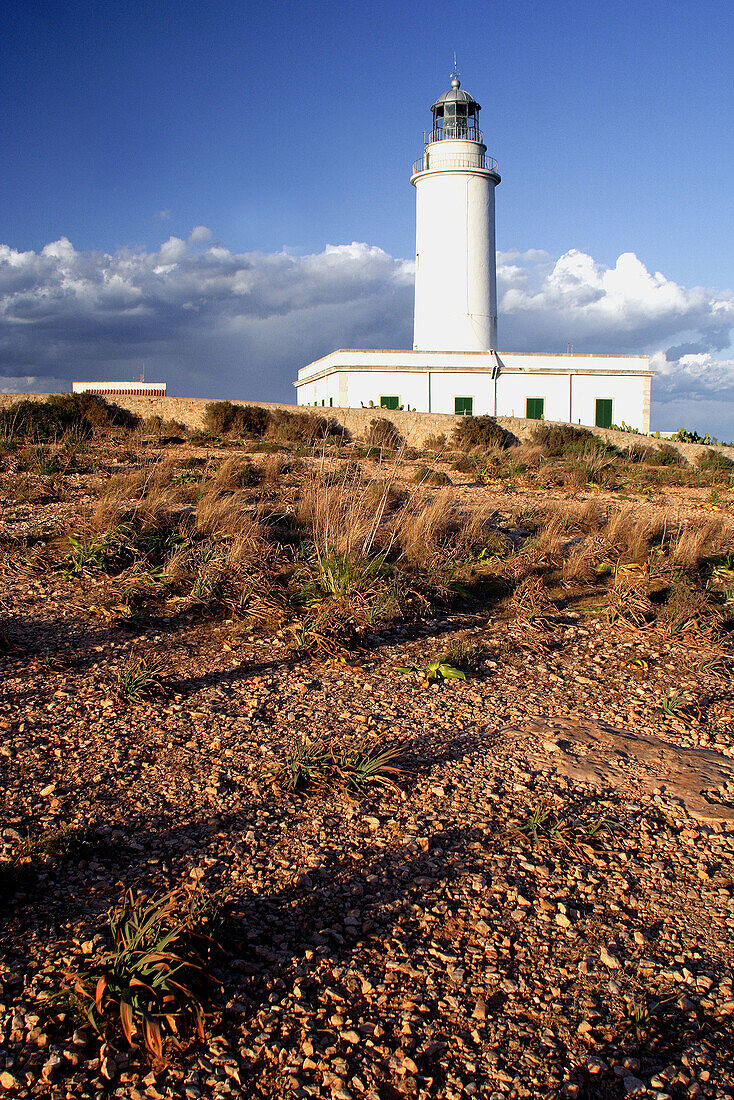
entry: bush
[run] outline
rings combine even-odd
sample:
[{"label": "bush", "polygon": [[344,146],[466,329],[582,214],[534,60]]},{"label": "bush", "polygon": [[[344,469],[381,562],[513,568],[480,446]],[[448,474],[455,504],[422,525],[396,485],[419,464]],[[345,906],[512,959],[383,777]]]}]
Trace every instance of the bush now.
[{"label": "bush", "polygon": [[449,476],[443,471],[436,470],[424,465],[420,465],[415,472],[413,480],[418,483],[439,486],[451,485],[452,482]]},{"label": "bush", "polygon": [[587,461],[593,451],[612,456],[620,453],[614,445],[595,435],[587,429],[567,424],[541,424],[533,429],[532,437],[534,442],[541,446],[546,457],[567,457],[578,458]]},{"label": "bush", "polygon": [[431,452],[430,451],[440,452],[445,450],[447,443],[447,438],[444,432],[437,435],[430,434],[423,439],[423,450]]},{"label": "bush", "polygon": [[458,472],[465,473],[471,473],[476,475],[479,469],[477,461],[466,454],[455,459],[451,464],[452,468]]},{"label": "bush", "polygon": [[404,439],[393,423],[389,420],[385,418],[376,418],[371,421],[367,437],[367,443],[373,447],[392,448],[394,449],[399,447],[404,443]]},{"label": "bush", "polygon": [[341,438],[344,432],[341,426],[335,421],[311,412],[294,412],[284,409],[275,409],[269,412],[269,422],[267,430],[268,437],[281,441],[302,444],[311,444],[314,440],[332,437]]},{"label": "bush", "polygon": [[485,450],[494,447],[508,447],[515,441],[511,433],[502,428],[493,417],[486,415],[476,417],[472,416],[463,417],[459,423],[453,429],[453,440],[455,445],[462,450],[468,451],[474,448],[481,448]]},{"label": "bush", "polygon": [[697,465],[699,469],[715,472],[734,473],[734,461],[722,453],[708,447],[697,459]]},{"label": "bush", "polygon": [[40,441],[55,440],[70,431],[87,438],[96,432],[118,428],[124,431],[131,431],[141,423],[140,417],[94,394],[54,394],[44,401],[20,400],[0,410],[0,436],[21,438],[30,437]]},{"label": "bush", "polygon": [[186,437],[189,433],[189,427],[184,423],[175,419],[164,419],[158,415],[154,415],[145,418],[144,422],[144,426],[147,431],[159,437]]},{"label": "bush", "polygon": [[212,435],[234,435],[260,438],[265,434],[270,422],[270,414],[268,410],[258,406],[237,405],[227,400],[207,403],[204,413],[204,422],[206,430]]},{"label": "bush", "polygon": [[685,456],[676,448],[669,444],[663,444],[652,451],[644,460],[647,464],[655,466],[682,466],[688,464]]}]

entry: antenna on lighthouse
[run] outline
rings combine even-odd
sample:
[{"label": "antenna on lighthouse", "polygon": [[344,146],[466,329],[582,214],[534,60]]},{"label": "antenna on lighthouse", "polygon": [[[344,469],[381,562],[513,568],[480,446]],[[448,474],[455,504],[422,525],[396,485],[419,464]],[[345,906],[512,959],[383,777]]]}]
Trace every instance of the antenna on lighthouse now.
[{"label": "antenna on lighthouse", "polygon": [[457,60],[456,51],[453,51],[453,69],[451,74],[451,79],[458,81],[459,75],[457,67]]}]

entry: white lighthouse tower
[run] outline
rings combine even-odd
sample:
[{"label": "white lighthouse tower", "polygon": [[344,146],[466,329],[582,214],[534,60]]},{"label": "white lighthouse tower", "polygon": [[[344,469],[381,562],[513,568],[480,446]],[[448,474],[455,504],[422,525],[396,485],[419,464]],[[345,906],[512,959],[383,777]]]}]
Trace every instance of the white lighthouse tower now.
[{"label": "white lighthouse tower", "polygon": [[462,86],[454,68],[450,89],[432,105],[433,123],[422,156],[413,166],[411,181],[416,186],[416,261],[414,326],[414,350],[429,351],[480,352],[497,351],[497,304],[495,234],[495,188],[500,181],[497,162],[487,154],[479,124],[480,105]]}]

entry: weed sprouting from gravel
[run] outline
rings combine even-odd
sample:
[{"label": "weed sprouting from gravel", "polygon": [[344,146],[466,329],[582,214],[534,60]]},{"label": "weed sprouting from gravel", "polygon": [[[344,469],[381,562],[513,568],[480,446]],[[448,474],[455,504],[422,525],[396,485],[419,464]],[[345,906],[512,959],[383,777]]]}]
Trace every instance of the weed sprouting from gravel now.
[{"label": "weed sprouting from gravel", "polygon": [[108,925],[111,947],[103,951],[92,961],[67,974],[67,991],[87,1022],[101,1038],[112,1044],[118,1043],[120,1035],[130,1047],[142,1047],[152,1059],[164,1060],[164,1041],[179,1047],[187,1032],[193,1029],[204,1039],[204,1006],[206,993],[215,983],[207,968],[212,942],[197,928],[195,904],[190,893],[174,890],[148,903],[128,890],[119,905],[108,912]]},{"label": "weed sprouting from gravel", "polygon": [[467,680],[466,672],[441,660],[433,660],[422,666],[399,666],[395,668],[395,672],[412,676],[418,679],[422,687],[429,687],[440,682],[450,680]]},{"label": "weed sprouting from gravel", "polygon": [[400,745],[384,745],[374,738],[368,737],[357,738],[311,739],[297,736],[284,752],[284,759],[270,770],[270,774],[276,784],[293,791],[323,791],[342,788],[358,794],[371,785],[384,788],[396,786],[396,780],[405,773],[404,761],[404,747]]},{"label": "weed sprouting from gravel", "polygon": [[550,805],[542,801],[531,807],[517,825],[517,831],[536,845],[543,842],[569,849],[585,845],[592,845],[616,834],[625,833],[624,826],[611,816],[600,816],[590,817],[583,813],[575,815],[570,811],[566,814],[559,813]]},{"label": "weed sprouting from gravel", "polygon": [[137,701],[151,694],[160,687],[161,666],[154,663],[149,663],[143,658],[131,655],[122,668],[118,670],[115,682],[116,693],[120,699],[129,702]]}]

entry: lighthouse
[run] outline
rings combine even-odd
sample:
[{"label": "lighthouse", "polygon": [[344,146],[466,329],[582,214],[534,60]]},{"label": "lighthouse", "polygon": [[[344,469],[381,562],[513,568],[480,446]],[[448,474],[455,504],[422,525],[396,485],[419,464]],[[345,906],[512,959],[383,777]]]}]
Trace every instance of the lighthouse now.
[{"label": "lighthouse", "polygon": [[[424,135],[423,155],[413,164],[410,179],[416,190],[416,237],[413,348],[340,348],[301,368],[295,383],[299,405],[330,409],[382,410],[383,417],[395,416],[399,431],[411,442],[422,430],[417,422],[399,420],[406,413],[501,416],[531,420],[540,419],[608,428],[623,423],[643,433],[649,430],[652,374],[647,356],[583,353],[498,351],[495,228],[495,188],[501,182],[497,163],[487,152],[479,122],[480,104],[462,87],[454,65],[450,88],[433,103],[431,131]],[[439,417],[430,430],[446,434],[452,423]]]},{"label": "lighthouse", "polygon": [[414,163],[410,182],[416,187],[416,244],[414,326],[414,350],[429,351],[480,352],[497,351],[497,302],[495,236],[495,187],[501,182],[497,163],[487,152],[479,122],[480,104],[464,89],[454,68],[450,88],[432,106],[432,129],[425,139],[423,156]]}]

